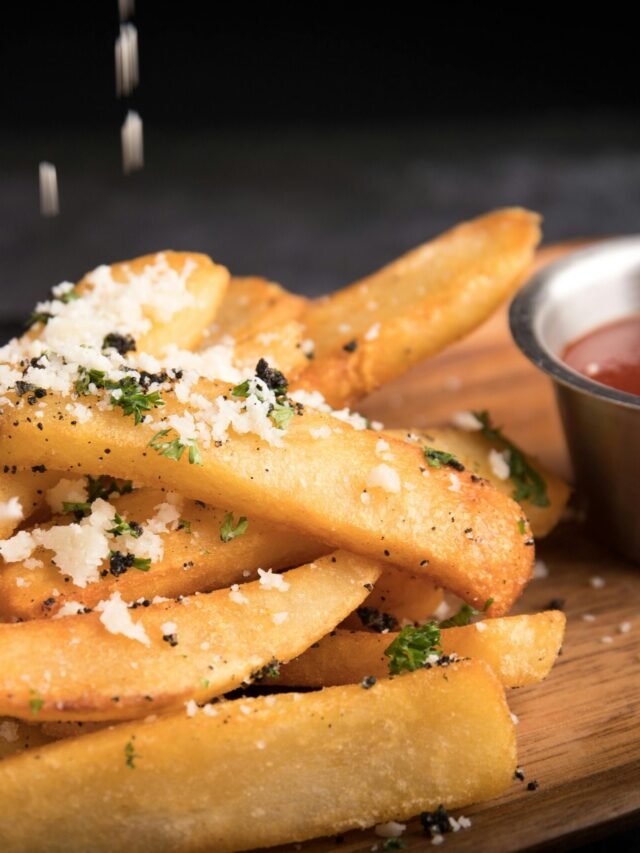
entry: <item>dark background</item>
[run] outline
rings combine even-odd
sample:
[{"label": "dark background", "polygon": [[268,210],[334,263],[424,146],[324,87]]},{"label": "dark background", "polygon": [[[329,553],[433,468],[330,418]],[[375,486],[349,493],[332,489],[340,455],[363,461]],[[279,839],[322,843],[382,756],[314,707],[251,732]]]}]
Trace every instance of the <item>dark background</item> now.
[{"label": "dark background", "polygon": [[[340,5],[283,4],[259,10],[247,3],[222,10],[210,3],[138,0],[134,21],[139,31],[141,84],[129,100],[115,99],[113,49],[118,27],[117,0],[12,5],[4,11],[0,37],[0,323],[14,323],[54,282],[76,278],[96,264],[168,247],[206,251],[238,273],[260,273],[302,292],[317,293],[342,285],[459,220],[503,204],[524,204],[543,212],[547,240],[635,231],[640,225],[640,138],[636,34],[628,23],[606,24],[582,11],[579,24],[560,24],[559,8],[523,7],[510,15],[485,9],[474,17],[461,6],[395,4],[381,14]],[[138,110],[144,120],[146,168],[127,177],[121,171],[119,131],[128,107]],[[57,164],[62,212],[47,220],[39,215],[37,167],[43,158]]]}]

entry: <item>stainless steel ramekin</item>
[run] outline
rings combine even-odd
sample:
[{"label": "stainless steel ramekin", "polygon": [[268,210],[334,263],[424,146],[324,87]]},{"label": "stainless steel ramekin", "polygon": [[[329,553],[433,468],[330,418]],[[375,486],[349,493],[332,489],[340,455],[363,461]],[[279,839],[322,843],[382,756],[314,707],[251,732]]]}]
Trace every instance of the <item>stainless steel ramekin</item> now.
[{"label": "stainless steel ramekin", "polygon": [[577,489],[585,496],[590,527],[631,560],[640,563],[640,397],[613,389],[592,380],[570,368],[559,358],[566,344],[598,326],[640,312],[640,240],[640,236],[607,240],[569,255],[538,272],[515,297],[510,307],[510,325],[514,340],[526,356],[553,380],[573,467]]}]

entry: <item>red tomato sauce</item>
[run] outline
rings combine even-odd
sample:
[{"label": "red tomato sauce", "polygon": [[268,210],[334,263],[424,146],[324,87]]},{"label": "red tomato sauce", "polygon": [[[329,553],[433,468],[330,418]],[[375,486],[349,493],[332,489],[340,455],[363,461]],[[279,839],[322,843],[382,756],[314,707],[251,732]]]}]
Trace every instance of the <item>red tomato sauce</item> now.
[{"label": "red tomato sauce", "polygon": [[563,360],[571,367],[591,379],[618,390],[640,396],[640,313],[600,326],[567,345],[562,355]]}]

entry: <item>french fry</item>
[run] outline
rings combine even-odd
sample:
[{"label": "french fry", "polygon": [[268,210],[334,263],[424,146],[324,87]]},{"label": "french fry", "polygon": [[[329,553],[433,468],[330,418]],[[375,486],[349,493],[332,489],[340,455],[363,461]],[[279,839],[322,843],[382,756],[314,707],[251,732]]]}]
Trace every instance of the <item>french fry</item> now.
[{"label": "french fry", "polygon": [[40,727],[30,725],[20,720],[0,716],[0,761],[19,753],[29,750],[34,750],[50,742],[52,738],[45,734]]},{"label": "french fry", "polygon": [[[443,599],[443,590],[435,586],[429,578],[423,575],[405,571],[392,566],[386,566],[373,590],[362,604],[362,608],[372,609],[384,617],[391,616],[400,625],[405,619],[414,622],[423,622],[431,616]],[[367,627],[366,613],[361,616],[354,612],[340,626],[346,629],[361,630]],[[375,619],[377,614],[369,612],[369,620]],[[0,587],[0,602],[2,597],[1,585]]]},{"label": "french fry", "polygon": [[[19,525],[41,509],[44,498],[44,493],[56,483],[60,476],[55,472],[42,472],[29,469],[19,469],[6,466],[7,470],[0,472],[0,539],[9,538]],[[10,509],[14,499],[18,501],[20,510],[14,513]]]},{"label": "french fry", "polygon": [[[488,480],[497,489],[510,496],[514,495],[515,489],[513,481],[509,478],[503,479],[496,476],[490,461],[490,450],[502,452],[504,448],[500,443],[491,440],[478,431],[468,431],[451,427],[431,428],[407,431],[396,430],[390,431],[393,435],[436,448],[453,454],[471,472]],[[559,522],[568,501],[571,490],[567,483],[536,460],[525,454],[526,461],[545,480],[548,505],[537,505],[530,500],[521,500],[524,512],[530,523],[534,537],[541,538],[548,535]]]},{"label": "french fry", "polygon": [[[146,269],[159,263],[157,275],[161,275],[166,266],[170,274],[182,273],[187,263],[192,268],[186,279],[186,289],[193,299],[193,303],[175,313],[168,322],[152,314],[148,316],[152,328],[136,342],[137,351],[160,357],[170,343],[187,350],[199,343],[205,330],[214,317],[223,298],[229,279],[229,273],[225,268],[214,263],[205,255],[191,253],[166,251],[111,265],[110,274],[114,281],[126,283],[129,274],[139,275]],[[30,477],[31,465],[27,466],[26,472],[12,471],[10,466],[0,467],[0,505],[16,496],[20,501],[26,517],[42,506],[42,491],[52,486],[53,482],[40,474]],[[4,518],[0,515],[0,539],[8,537],[17,527],[19,520]],[[44,327],[39,321],[23,336],[22,340],[34,340],[40,338]],[[78,284],[76,290],[81,293],[91,290],[92,285],[86,276]]]},{"label": "french fry", "polygon": [[[227,542],[222,541],[220,531],[228,512],[191,501],[183,501],[179,529],[162,534],[164,554],[161,560],[153,563],[148,572],[131,569],[116,577],[109,572],[108,560],[104,564],[105,576],[84,587],[76,586],[68,576],[62,576],[50,552],[38,547],[33,556],[43,564],[41,568],[27,568],[22,561],[0,567],[0,619],[6,621],[25,620],[52,616],[69,600],[91,608],[117,590],[127,603],[159,596],[170,598],[227,587],[234,583],[242,583],[259,568],[276,570],[303,564],[331,549],[308,537],[294,536],[282,526],[251,519],[246,533]],[[158,489],[136,489],[132,493],[110,498],[114,508],[124,519],[141,523],[154,516],[154,509],[166,499],[166,493]],[[71,523],[75,518],[68,515],[54,519],[55,524]]]},{"label": "french fry", "polygon": [[[450,809],[498,795],[510,785],[516,764],[515,732],[501,685],[483,662],[462,662],[443,670],[422,671],[380,682],[368,691],[355,685],[302,695],[291,694],[223,703],[212,718],[200,712],[190,719],[184,713],[147,723],[124,724],[96,733],[51,744],[31,753],[0,762],[0,833],[8,853],[29,850],[106,853],[117,848],[133,853],[213,850],[224,853],[293,842],[410,817],[441,804]],[[104,807],[105,790],[109,792],[108,807]]]},{"label": "french fry", "polygon": [[[148,316],[151,321],[151,329],[136,341],[137,351],[155,356],[161,356],[169,344],[184,349],[193,349],[200,343],[204,332],[213,320],[223,301],[230,277],[227,269],[214,263],[207,255],[187,252],[166,251],[112,264],[110,268],[112,278],[126,286],[129,274],[140,275],[161,263],[156,275],[161,278],[164,261],[171,272],[181,274],[187,264],[191,269],[186,278],[186,289],[193,298],[193,303],[181,309],[166,321],[152,313]],[[79,282],[77,288],[80,293],[92,287],[86,277]]]},{"label": "french fry", "polygon": [[[547,611],[542,613],[483,620],[480,631],[475,624],[443,629],[441,633],[443,653],[484,661],[506,687],[518,687],[538,682],[548,675],[562,645],[566,620],[564,614],[558,611]],[[383,653],[397,635],[393,633],[377,634],[367,632],[338,630],[309,649],[299,658],[282,667],[275,683],[284,686],[306,688],[347,684],[357,682],[367,676],[382,678],[389,674],[388,664],[389,658]]]},{"label": "french fry", "polygon": [[289,321],[278,326],[272,327],[270,331],[261,331],[250,337],[246,337],[235,346],[235,361],[241,369],[245,367],[252,371],[259,359],[264,358],[272,366],[277,368],[287,375],[298,372],[308,362],[303,350],[303,338],[304,328],[299,321]]},{"label": "french fry", "polygon": [[535,248],[540,238],[539,217],[525,210],[512,208],[497,211],[458,226],[432,241],[417,248],[370,276],[309,305],[304,317],[308,336],[315,343],[315,357],[297,378],[296,387],[320,391],[331,405],[338,408],[361,398],[383,384],[400,375],[418,362],[437,353],[481,324],[520,284],[532,261]]},{"label": "french fry", "polygon": [[325,635],[366,597],[365,584],[375,583],[382,565],[341,551],[286,574],[287,588],[269,587],[256,580],[236,590],[222,590],[175,602],[158,603],[132,611],[139,631],[145,629],[140,641],[107,630],[107,626],[122,629],[121,619],[100,621],[100,613],[70,616],[57,620],[34,620],[26,623],[0,625],[0,713],[32,721],[99,720],[129,719],[178,708],[189,700],[203,701],[231,690],[274,661],[290,660]]},{"label": "french fry", "polygon": [[[35,458],[52,469],[135,478],[149,487],[160,483],[184,496],[216,506],[242,507],[245,514],[281,524],[283,520],[294,530],[365,556],[382,559],[410,571],[423,573],[479,609],[492,597],[491,615],[504,615],[530,578],[533,562],[532,541],[519,504],[466,472],[429,466],[420,448],[390,437],[385,458],[392,459],[392,467],[381,461],[378,433],[358,429],[307,408],[301,417],[295,416],[287,427],[282,447],[274,446],[252,434],[235,435],[220,446],[202,447],[201,465],[190,465],[185,454],[179,462],[157,453],[147,445],[154,434],[144,423],[132,429],[131,421],[114,410],[100,411],[95,407],[90,421],[71,425],[64,398],[48,394],[39,430],[22,409],[5,406],[0,415],[0,455],[10,464],[26,465]],[[231,394],[228,384],[206,383],[207,399]],[[168,398],[162,415],[185,411]],[[380,472],[392,480],[371,487]]]},{"label": "french fry", "polygon": [[262,333],[270,333],[277,327],[299,319],[306,308],[307,299],[289,292],[278,284],[256,276],[242,277],[232,276],[214,322],[210,327],[205,337],[207,346],[224,341],[229,336],[237,342],[255,338]]}]

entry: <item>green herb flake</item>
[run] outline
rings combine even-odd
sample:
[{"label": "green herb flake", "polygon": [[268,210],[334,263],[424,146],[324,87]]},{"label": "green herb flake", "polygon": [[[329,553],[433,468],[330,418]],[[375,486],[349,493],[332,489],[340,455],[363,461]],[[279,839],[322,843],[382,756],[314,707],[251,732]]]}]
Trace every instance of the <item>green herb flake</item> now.
[{"label": "green herb flake", "polygon": [[389,838],[384,841],[382,846],[382,850],[387,851],[392,851],[406,849],[406,842],[399,838]]},{"label": "green herb flake", "polygon": [[520,534],[521,535],[525,535],[526,531],[526,521],[523,517],[518,520],[518,530]]},{"label": "green herb flake", "polygon": [[[275,402],[271,402],[268,416],[276,428],[284,431],[295,414],[295,410],[286,396],[287,384],[286,380],[279,371],[273,371],[262,358],[258,364],[257,372],[258,378],[264,381],[266,376],[272,383],[274,379],[281,384],[276,385],[265,383],[275,397]],[[232,396],[245,399],[250,396],[254,396],[261,402],[266,402],[267,398],[261,388],[248,379],[231,389]]]},{"label": "green herb flake", "polygon": [[149,571],[151,567],[151,558],[142,558],[134,557],[132,567],[138,570],[145,572]]},{"label": "green herb flake", "polygon": [[34,717],[38,715],[45,703],[43,698],[39,695],[37,691],[33,689],[29,690],[30,695],[29,704],[31,712]]},{"label": "green herb flake", "polygon": [[468,604],[463,604],[456,614],[440,623],[440,628],[462,627],[470,624],[473,617],[480,615],[486,612],[493,603],[494,599],[489,597],[481,610],[477,610]]},{"label": "green herb flake", "polygon": [[464,465],[452,454],[429,447],[423,447],[425,457],[429,466],[435,468],[439,469],[446,465],[458,471],[465,471]]},{"label": "green herb flake", "polygon": [[238,523],[234,526],[233,512],[227,512],[220,527],[220,538],[222,542],[226,543],[246,533],[248,528],[249,523],[247,518],[243,516],[239,518]]},{"label": "green herb flake", "polygon": [[482,434],[490,441],[497,444],[508,451],[509,476],[514,485],[513,497],[517,502],[528,501],[536,506],[545,507],[550,505],[546,482],[536,469],[532,467],[524,454],[520,449],[504,436],[500,428],[493,426],[488,410],[472,412],[482,425]]},{"label": "green herb flake", "polygon": [[110,401],[113,406],[122,408],[124,416],[133,416],[135,425],[141,424],[146,413],[156,408],[164,406],[164,401],[158,392],[147,392],[133,376],[126,376],[117,382],[109,379],[104,371],[87,368],[80,366],[75,384],[75,392],[81,396],[87,396],[93,392],[93,388],[111,391]]},{"label": "green herb flake", "polygon": [[125,762],[126,766],[130,769],[136,769],[135,760],[141,757],[134,751],[136,750],[132,741],[128,741],[124,746]]},{"label": "green herb flake", "polygon": [[405,626],[389,646],[385,649],[384,653],[389,659],[389,671],[393,676],[405,671],[413,671],[425,666],[430,655],[434,654],[438,655],[442,654],[440,629],[436,622],[430,621],[420,626]]},{"label": "green herb flake", "polygon": [[142,535],[143,531],[142,527],[136,522],[127,522],[116,512],[112,524],[113,522],[114,527],[108,530],[107,533],[114,536],[129,535],[134,538],[138,538]]},{"label": "green herb flake", "polygon": [[183,443],[180,439],[176,438],[172,440],[165,440],[171,430],[163,429],[154,435],[152,439],[148,442],[148,446],[155,450],[160,455],[178,461],[183,457],[184,451],[188,449],[188,456],[189,464],[202,465],[201,455],[195,439],[190,439],[187,443]]},{"label": "green herb flake", "polygon": [[184,530],[188,535],[192,535],[192,522],[188,520],[180,518],[178,525],[177,530]]}]

